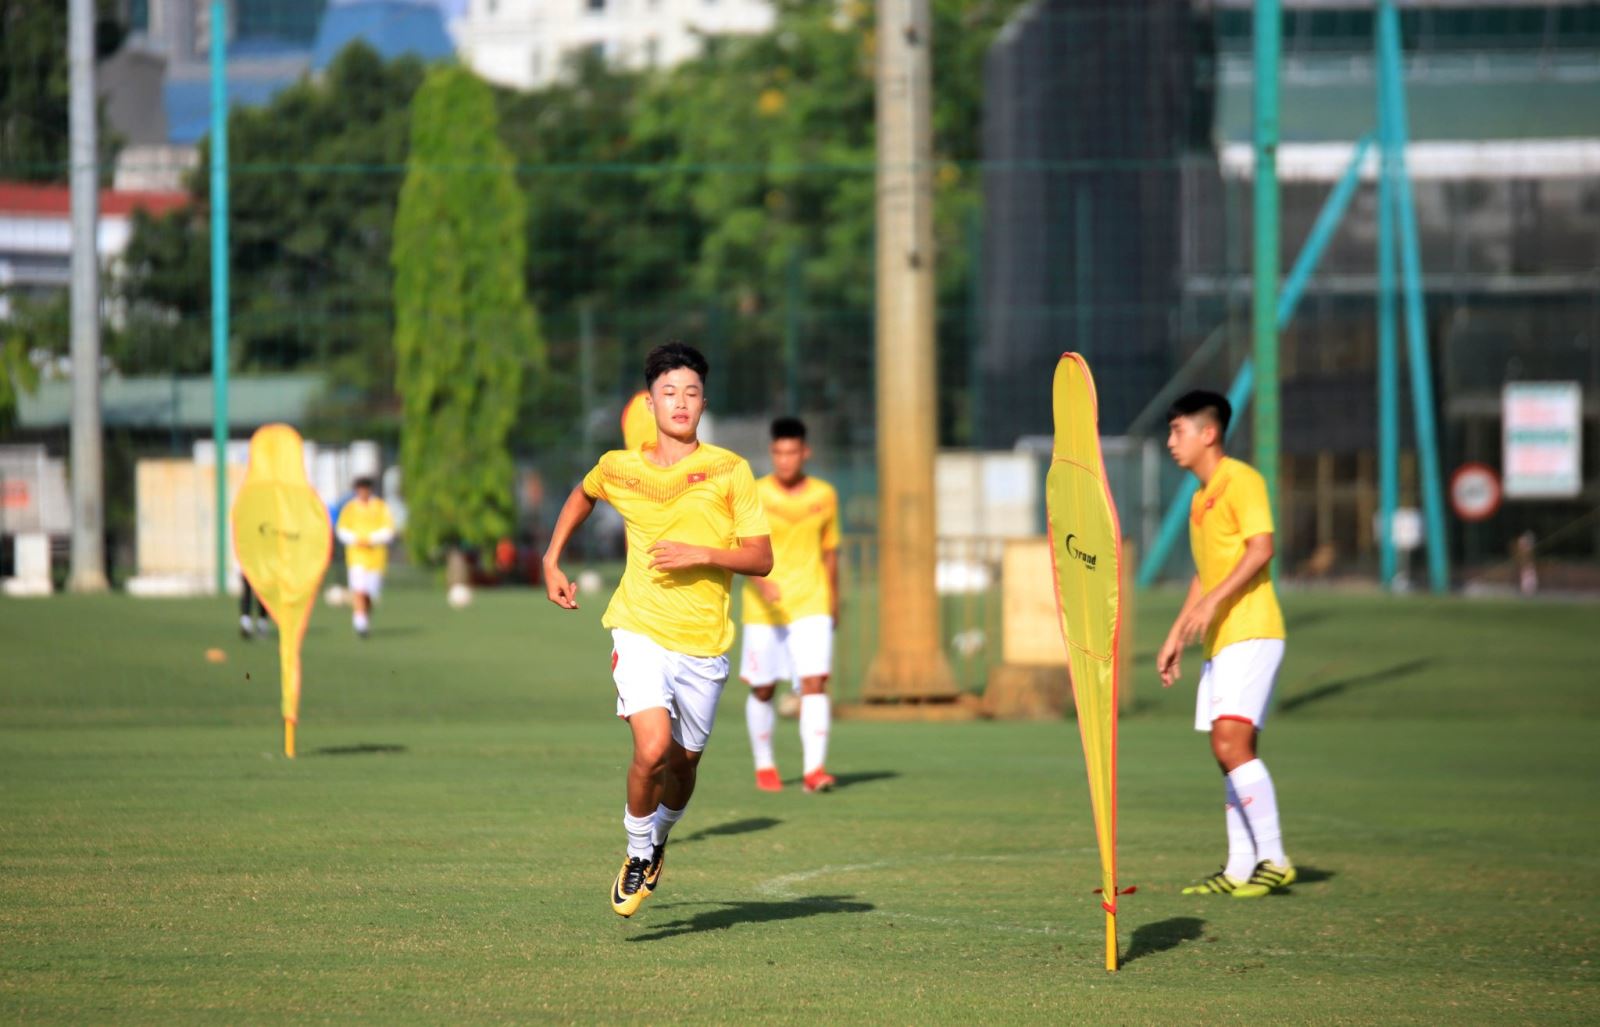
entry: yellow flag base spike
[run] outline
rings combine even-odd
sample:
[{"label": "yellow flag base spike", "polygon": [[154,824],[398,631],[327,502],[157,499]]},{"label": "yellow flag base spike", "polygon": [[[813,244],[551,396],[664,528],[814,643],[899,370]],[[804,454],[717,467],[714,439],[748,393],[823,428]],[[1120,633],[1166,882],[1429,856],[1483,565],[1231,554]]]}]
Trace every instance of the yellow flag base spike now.
[{"label": "yellow flag base spike", "polygon": [[1119,959],[1116,926],[1116,917],[1114,913],[1107,912],[1106,917],[1106,968],[1110,973],[1118,970]]},{"label": "yellow flag base spike", "polygon": [[284,723],[285,729],[285,740],[284,744],[286,757],[291,759],[295,758],[295,722],[286,719]]}]

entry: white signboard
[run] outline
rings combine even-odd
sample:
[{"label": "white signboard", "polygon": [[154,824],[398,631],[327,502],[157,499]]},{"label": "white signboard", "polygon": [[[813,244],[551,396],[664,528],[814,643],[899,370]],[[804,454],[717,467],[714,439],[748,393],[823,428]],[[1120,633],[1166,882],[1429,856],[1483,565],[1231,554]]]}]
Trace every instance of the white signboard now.
[{"label": "white signboard", "polygon": [[1582,392],[1578,382],[1517,382],[1506,384],[1503,391],[1504,495],[1512,499],[1573,497],[1581,491]]}]

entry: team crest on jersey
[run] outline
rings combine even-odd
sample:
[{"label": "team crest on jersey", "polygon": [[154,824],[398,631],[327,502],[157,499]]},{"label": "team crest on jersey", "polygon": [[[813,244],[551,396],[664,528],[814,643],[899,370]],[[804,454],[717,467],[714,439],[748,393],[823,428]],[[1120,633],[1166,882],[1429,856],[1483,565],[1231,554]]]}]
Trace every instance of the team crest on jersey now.
[{"label": "team crest on jersey", "polygon": [[636,477],[626,479],[624,483],[625,487],[630,488],[630,489],[635,487],[640,483],[640,479]]},{"label": "team crest on jersey", "polygon": [[695,472],[687,475],[686,480],[686,484],[694,484],[705,481],[708,478],[706,472]]}]

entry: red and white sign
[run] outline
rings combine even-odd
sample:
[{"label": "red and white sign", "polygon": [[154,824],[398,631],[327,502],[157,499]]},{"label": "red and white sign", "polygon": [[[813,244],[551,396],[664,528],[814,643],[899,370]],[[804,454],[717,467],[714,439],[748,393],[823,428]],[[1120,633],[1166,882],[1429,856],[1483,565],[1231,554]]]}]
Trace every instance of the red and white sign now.
[{"label": "red and white sign", "polygon": [[1492,468],[1480,463],[1469,463],[1461,466],[1452,475],[1449,486],[1449,492],[1452,505],[1458,517],[1467,522],[1481,521],[1493,516],[1501,504],[1502,492],[1499,477]]}]

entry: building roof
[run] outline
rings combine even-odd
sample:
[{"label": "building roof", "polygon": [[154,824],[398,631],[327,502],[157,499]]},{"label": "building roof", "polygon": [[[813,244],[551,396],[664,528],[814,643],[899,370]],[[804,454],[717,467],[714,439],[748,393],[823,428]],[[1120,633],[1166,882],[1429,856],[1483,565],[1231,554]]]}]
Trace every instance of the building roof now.
[{"label": "building roof", "polygon": [[[208,430],[212,423],[212,382],[208,376],[108,376],[101,380],[102,421],[107,428],[158,430]],[[236,375],[230,378],[228,420],[231,429],[250,429],[274,422],[303,423],[324,388],[324,378],[317,374],[283,374],[279,375]],[[36,391],[19,393],[16,426],[24,430],[62,429],[69,424],[71,412],[71,380],[57,379],[41,382]]]},{"label": "building roof", "polygon": [[313,47],[312,64],[320,72],[349,44],[360,39],[387,60],[410,54],[427,61],[447,59],[453,55],[454,49],[437,4],[412,0],[335,0],[326,10]]},{"label": "building roof", "polygon": [[[65,185],[0,181],[0,215],[50,217],[68,217],[71,209],[71,189]],[[120,191],[102,189],[99,194],[100,216],[130,216],[136,209],[159,215],[187,205],[190,201],[189,194],[179,191]]]}]

